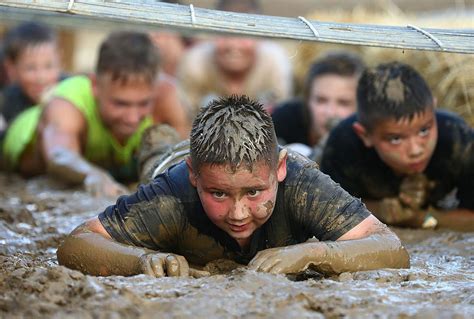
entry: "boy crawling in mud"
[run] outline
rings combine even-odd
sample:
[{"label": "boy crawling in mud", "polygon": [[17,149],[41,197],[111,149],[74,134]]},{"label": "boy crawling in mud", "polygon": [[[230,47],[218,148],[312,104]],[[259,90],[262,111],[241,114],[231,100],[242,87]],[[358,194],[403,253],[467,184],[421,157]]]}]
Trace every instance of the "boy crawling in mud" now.
[{"label": "boy crawling in mud", "polygon": [[296,153],[289,153],[278,146],[271,118],[259,104],[245,97],[236,96],[214,101],[201,110],[194,122],[190,140],[190,155],[155,178],[150,184],[140,186],[135,194],[120,197],[115,204],[74,230],[59,247],[57,255],[60,264],[94,275],[132,275],[144,273],[155,276],[203,276],[202,271],[190,268],[188,264],[200,266],[217,259],[226,258],[248,265],[250,269],[278,274],[297,273],[309,267],[323,273],[337,273],[390,267],[395,268],[409,267],[409,257],[396,235],[372,215],[359,200],[351,196],[327,176],[321,173],[315,163]]},{"label": "boy crawling in mud", "polygon": [[364,72],[359,82],[357,95],[358,105],[357,113],[342,122],[331,132],[322,159],[321,170],[330,176],[352,195],[361,198],[367,206],[379,219],[388,224],[413,227],[432,228],[436,226],[470,231],[474,231],[474,130],[459,117],[445,111],[435,110],[436,101],[424,79],[410,66],[399,63],[391,63],[382,65]]},{"label": "boy crawling in mud", "polygon": [[122,183],[134,182],[137,178],[135,152],[140,143],[143,131],[152,124],[151,116],[153,109],[156,79],[159,63],[159,54],[147,34],[131,31],[118,31],[110,34],[100,46],[95,74],[73,76],[59,83],[53,90],[43,103],[30,108],[19,114],[8,128],[2,147],[4,164],[7,170],[18,172],[27,177],[45,173],[63,181],[84,186],[87,191],[98,196],[114,196],[130,192]]}]

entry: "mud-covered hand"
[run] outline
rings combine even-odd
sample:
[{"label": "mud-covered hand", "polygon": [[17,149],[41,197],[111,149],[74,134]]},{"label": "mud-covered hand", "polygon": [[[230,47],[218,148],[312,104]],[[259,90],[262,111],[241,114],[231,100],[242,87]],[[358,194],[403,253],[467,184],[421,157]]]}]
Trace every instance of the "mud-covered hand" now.
[{"label": "mud-covered hand", "polygon": [[385,198],[379,202],[377,209],[374,213],[378,219],[385,223],[389,225],[401,226],[416,227],[420,227],[423,223],[426,213],[425,211],[418,209],[414,209],[402,203],[400,199],[396,198]]},{"label": "mud-covered hand", "polygon": [[267,272],[275,274],[282,274],[297,273],[305,270],[312,264],[317,265],[322,259],[325,253],[324,245],[317,242],[305,242],[307,243],[298,244],[284,247],[272,248],[261,251],[249,262],[249,268],[258,271]]},{"label": "mud-covered hand", "polygon": [[109,196],[114,197],[130,193],[130,191],[123,185],[115,181],[108,173],[102,172],[98,170],[95,170],[86,176],[83,183],[86,190],[88,192],[94,196],[98,197],[105,196]]},{"label": "mud-covered hand", "polygon": [[402,182],[400,186],[399,193],[399,198],[402,203],[408,206],[413,209],[418,209],[424,206],[428,197],[430,191],[432,187],[432,184],[424,174],[420,173],[405,177]]},{"label": "mud-covered hand", "polygon": [[145,274],[156,277],[163,277],[167,276],[172,277],[184,277],[191,276],[196,278],[208,276],[209,272],[199,270],[190,268],[186,259],[182,256],[174,254],[164,253],[146,253],[140,257],[140,271]]}]

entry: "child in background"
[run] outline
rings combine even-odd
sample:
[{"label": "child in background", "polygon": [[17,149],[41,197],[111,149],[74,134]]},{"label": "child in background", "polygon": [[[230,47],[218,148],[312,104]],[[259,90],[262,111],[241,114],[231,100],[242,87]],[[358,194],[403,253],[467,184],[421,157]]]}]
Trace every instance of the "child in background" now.
[{"label": "child in background", "polygon": [[298,151],[319,163],[321,158],[323,148],[329,132],[338,122],[356,111],[356,96],[357,82],[364,68],[364,64],[360,57],[349,52],[332,52],[313,62],[308,71],[304,87],[304,94],[303,98],[292,99],[277,106],[272,114],[275,130],[280,143],[296,150],[295,146],[300,147]]},{"label": "child in background", "polygon": [[123,194],[129,191],[118,182],[129,183],[138,179],[135,152],[141,140],[142,131],[153,123],[151,117],[154,105],[156,77],[159,66],[159,57],[156,49],[146,33],[124,31],[112,33],[101,45],[95,74],[88,76],[76,76],[68,78],[57,85],[46,101],[21,113],[9,126],[3,144],[3,159],[7,169],[18,172],[26,176],[48,173],[64,181],[82,185],[90,192],[98,196]]},{"label": "child in background", "polygon": [[470,231],[474,231],[474,130],[459,117],[451,113],[435,109],[436,101],[422,76],[408,65],[396,62],[382,65],[364,72],[359,82],[357,92],[357,113],[343,121],[331,132],[324,151],[320,170],[329,175],[353,196],[361,197],[371,212],[387,224],[402,226],[430,228],[437,226]]},{"label": "child in background", "polygon": [[51,28],[43,24],[35,22],[28,22],[19,25],[9,31],[5,34],[3,46],[4,54],[4,66],[11,84],[5,87],[1,93],[0,102],[0,111],[7,123],[9,123],[20,113],[28,107],[38,104],[46,90],[50,88],[60,80],[61,76],[61,71],[60,54],[58,46],[56,34]]}]

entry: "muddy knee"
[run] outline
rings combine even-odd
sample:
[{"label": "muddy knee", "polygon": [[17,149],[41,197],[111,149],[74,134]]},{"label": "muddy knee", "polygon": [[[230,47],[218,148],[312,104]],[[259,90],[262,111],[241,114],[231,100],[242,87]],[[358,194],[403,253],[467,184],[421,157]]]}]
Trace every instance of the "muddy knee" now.
[{"label": "muddy knee", "polygon": [[181,139],[177,131],[169,125],[163,124],[159,124],[150,127],[145,130],[143,134],[140,146],[138,150],[138,166],[140,181],[142,182],[146,182],[150,179],[155,162],[170,150],[174,145],[178,143]]}]

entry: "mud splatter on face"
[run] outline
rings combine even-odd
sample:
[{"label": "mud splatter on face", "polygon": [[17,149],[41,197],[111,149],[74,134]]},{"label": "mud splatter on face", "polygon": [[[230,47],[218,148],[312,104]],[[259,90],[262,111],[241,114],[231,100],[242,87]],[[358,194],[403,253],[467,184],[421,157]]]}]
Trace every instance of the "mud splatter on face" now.
[{"label": "mud splatter on face", "polygon": [[265,217],[270,215],[273,212],[274,206],[275,205],[273,201],[268,201],[264,204],[263,205],[266,209],[266,215]]}]

